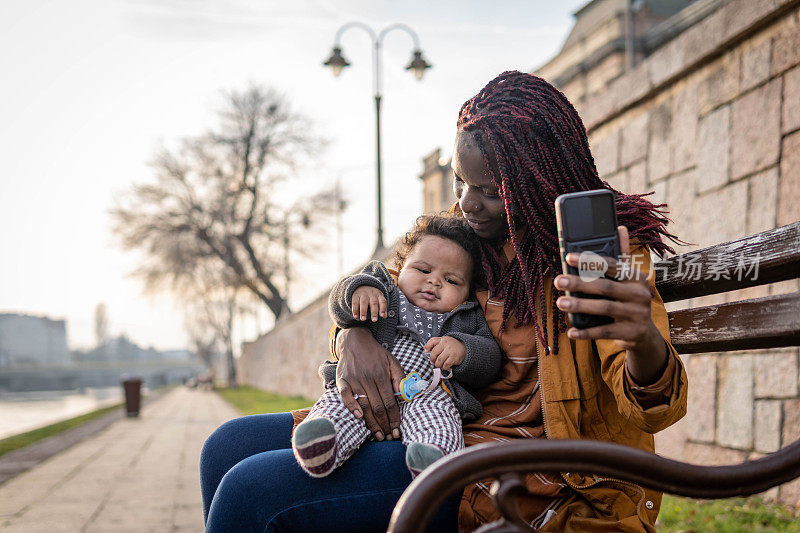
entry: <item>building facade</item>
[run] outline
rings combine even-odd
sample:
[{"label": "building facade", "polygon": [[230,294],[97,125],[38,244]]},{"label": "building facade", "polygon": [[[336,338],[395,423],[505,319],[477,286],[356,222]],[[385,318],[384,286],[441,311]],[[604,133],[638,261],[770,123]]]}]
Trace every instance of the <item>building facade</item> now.
[{"label": "building facade", "polygon": [[19,314],[5,313],[0,315],[0,367],[6,366],[45,366],[69,364],[70,360],[66,336],[66,326],[64,320],[54,320],[49,318]]}]

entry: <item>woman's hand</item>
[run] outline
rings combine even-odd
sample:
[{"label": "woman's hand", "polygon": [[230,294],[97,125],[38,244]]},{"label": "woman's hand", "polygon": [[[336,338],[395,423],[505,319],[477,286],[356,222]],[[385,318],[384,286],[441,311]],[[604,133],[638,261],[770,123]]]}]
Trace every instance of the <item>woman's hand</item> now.
[{"label": "woman's hand", "polygon": [[338,361],[336,373],[336,384],[345,405],[356,417],[364,419],[367,428],[378,440],[400,438],[400,411],[394,392],[399,390],[399,382],[405,377],[402,368],[396,358],[380,345],[367,329],[358,327],[341,331],[337,337],[336,350]]},{"label": "woman's hand", "polygon": [[[626,262],[605,258],[608,263],[607,276],[616,277],[617,281],[601,278],[585,281],[575,275],[563,274],[556,277],[553,284],[559,289],[600,295],[609,299],[591,299],[561,296],[556,303],[559,309],[573,313],[581,313],[612,316],[614,323],[585,329],[570,328],[567,335],[574,339],[612,339],[627,352],[626,364],[631,375],[638,384],[645,385],[655,382],[660,376],[666,366],[668,353],[666,344],[651,318],[651,304],[652,294],[648,284],[647,275]],[[625,226],[619,226],[618,230],[623,257],[629,256],[630,250],[628,230]],[[567,263],[577,267],[579,254],[572,253],[567,255]]]}]

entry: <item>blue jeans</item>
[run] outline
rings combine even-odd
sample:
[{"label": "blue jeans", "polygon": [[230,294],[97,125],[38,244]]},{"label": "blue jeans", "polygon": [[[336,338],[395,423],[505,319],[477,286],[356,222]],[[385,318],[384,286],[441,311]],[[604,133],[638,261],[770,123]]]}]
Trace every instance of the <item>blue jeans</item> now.
[{"label": "blue jeans", "polygon": [[[226,422],[209,437],[203,446],[200,463],[201,488],[207,532],[249,531],[268,532],[370,532],[385,531],[395,504],[412,479],[405,465],[405,446],[398,441],[367,442],[337,470],[325,478],[311,478],[298,466],[292,452],[290,439],[293,421],[289,412],[242,417]],[[455,531],[457,527],[457,513],[461,492],[445,503],[431,524],[431,531]]]}]

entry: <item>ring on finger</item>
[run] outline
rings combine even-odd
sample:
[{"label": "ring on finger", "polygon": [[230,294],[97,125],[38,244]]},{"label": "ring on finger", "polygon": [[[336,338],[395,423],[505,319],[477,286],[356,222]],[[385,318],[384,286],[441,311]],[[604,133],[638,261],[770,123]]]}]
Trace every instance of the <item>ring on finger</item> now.
[{"label": "ring on finger", "polygon": [[354,394],[353,397],[356,401],[357,400],[360,398],[365,398],[368,396],[364,394]]}]

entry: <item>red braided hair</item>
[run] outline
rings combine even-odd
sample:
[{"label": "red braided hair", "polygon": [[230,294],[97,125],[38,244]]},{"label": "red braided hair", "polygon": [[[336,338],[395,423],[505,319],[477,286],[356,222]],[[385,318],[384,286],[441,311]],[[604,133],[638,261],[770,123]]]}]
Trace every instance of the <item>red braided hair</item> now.
[{"label": "red braided hair", "polygon": [[[540,77],[515,71],[506,71],[488,83],[481,91],[462,106],[457,123],[460,132],[471,132],[484,158],[485,165],[504,202],[510,239],[516,256],[504,266],[497,249],[491,243],[481,242],[481,260],[490,292],[505,300],[503,327],[513,310],[519,324],[530,324],[537,306],[542,317],[546,317],[544,290],[544,275],[549,268],[555,276],[561,272],[554,203],[559,194],[604,188],[614,191],[619,223],[628,227],[630,238],[662,255],[675,250],[662,241],[662,236],[681,244],[667,229],[666,204],[654,205],[644,197],[652,193],[627,195],[615,190],[599,177],[590,150],[586,130],[576,110],[562,93]],[[558,353],[558,336],[567,329],[566,316],[554,304],[561,292],[553,288],[554,352]],[[549,353],[548,326],[543,319],[544,330],[537,325],[537,334]]]}]

